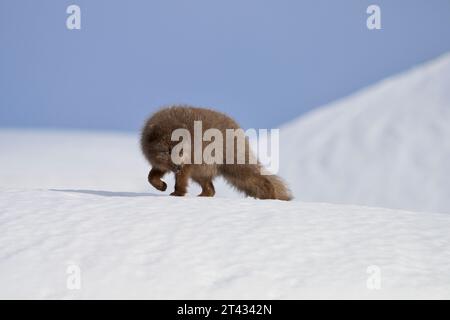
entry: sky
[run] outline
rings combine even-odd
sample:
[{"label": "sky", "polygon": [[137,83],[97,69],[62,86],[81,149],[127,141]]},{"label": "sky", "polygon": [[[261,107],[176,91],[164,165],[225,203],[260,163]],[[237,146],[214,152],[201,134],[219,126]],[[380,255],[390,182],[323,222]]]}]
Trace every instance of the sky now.
[{"label": "sky", "polygon": [[[0,127],[76,128],[81,129],[138,131],[147,117],[160,106],[181,103],[213,108],[228,113],[246,128],[275,128],[313,109],[348,95],[375,82],[450,51],[450,0],[393,0],[379,1],[353,0],[331,1],[315,0],[78,0],[0,0]],[[81,10],[81,30],[70,30],[66,28],[67,6],[77,4]],[[368,30],[366,8],[375,3],[381,8],[381,30]]]}]

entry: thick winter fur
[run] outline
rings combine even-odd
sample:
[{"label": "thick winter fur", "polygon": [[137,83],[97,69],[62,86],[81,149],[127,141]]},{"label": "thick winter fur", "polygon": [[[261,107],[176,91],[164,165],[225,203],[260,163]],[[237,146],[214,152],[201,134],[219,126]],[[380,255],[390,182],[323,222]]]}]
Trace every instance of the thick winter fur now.
[{"label": "thick winter fur", "polygon": [[[174,106],[164,108],[152,115],[147,121],[142,131],[141,140],[141,146],[143,153],[152,166],[148,176],[149,183],[160,191],[166,191],[167,185],[161,179],[167,172],[175,172],[175,191],[170,195],[181,196],[186,195],[189,179],[195,181],[203,188],[199,196],[214,196],[215,192],[213,181],[216,176],[223,176],[227,182],[248,196],[261,199],[268,199],[291,200],[292,197],[289,190],[281,179],[274,175],[262,175],[260,163],[250,164],[248,160],[251,152],[246,138],[246,160],[245,164],[237,164],[237,152],[235,152],[235,160],[233,164],[227,164],[225,158],[226,152],[225,129],[240,129],[239,125],[231,118],[224,114],[213,110],[186,106]],[[193,143],[194,139],[194,121],[202,121],[202,134],[206,129],[215,128],[221,131],[224,138],[223,164],[187,164],[175,165],[171,159],[171,150],[179,141],[171,141],[172,132],[176,129],[183,128],[189,130],[192,138],[192,153],[194,149]],[[203,148],[211,142],[203,142]],[[192,163],[194,158],[192,155]]]}]

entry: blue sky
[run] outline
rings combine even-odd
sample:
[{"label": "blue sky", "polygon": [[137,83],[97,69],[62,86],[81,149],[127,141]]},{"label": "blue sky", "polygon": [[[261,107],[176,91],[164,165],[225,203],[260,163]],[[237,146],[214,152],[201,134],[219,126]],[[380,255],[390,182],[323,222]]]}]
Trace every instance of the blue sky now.
[{"label": "blue sky", "polygon": [[[450,0],[420,1],[416,0],[376,1],[354,0],[330,1],[316,0],[127,0],[0,0],[0,127],[44,127],[125,130],[138,130],[149,114],[161,105],[179,103],[213,107],[231,115],[246,128],[274,128],[314,108],[349,94],[374,82],[450,51]],[[371,3],[381,6],[382,30],[369,31],[366,26],[366,9]],[[74,3],[81,7],[81,30],[67,30],[66,25],[66,7]]]}]

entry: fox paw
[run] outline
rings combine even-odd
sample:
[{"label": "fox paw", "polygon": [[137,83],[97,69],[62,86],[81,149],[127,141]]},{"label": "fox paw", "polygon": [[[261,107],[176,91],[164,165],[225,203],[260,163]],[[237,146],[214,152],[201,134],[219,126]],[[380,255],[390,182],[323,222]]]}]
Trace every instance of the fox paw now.
[{"label": "fox paw", "polygon": [[152,186],[158,190],[161,191],[165,191],[167,188],[167,184],[165,182],[161,181],[162,182],[155,184],[157,183],[153,184],[152,182]]},{"label": "fox paw", "polygon": [[210,192],[202,192],[196,196],[201,197],[213,197],[214,195],[214,193]]},{"label": "fox paw", "polygon": [[161,185],[160,183],[157,187],[156,185],[155,188],[161,191],[165,191],[167,188],[167,184],[165,182],[161,181]]},{"label": "fox paw", "polygon": [[176,191],[173,192],[169,195],[174,196],[183,196],[186,194]]}]

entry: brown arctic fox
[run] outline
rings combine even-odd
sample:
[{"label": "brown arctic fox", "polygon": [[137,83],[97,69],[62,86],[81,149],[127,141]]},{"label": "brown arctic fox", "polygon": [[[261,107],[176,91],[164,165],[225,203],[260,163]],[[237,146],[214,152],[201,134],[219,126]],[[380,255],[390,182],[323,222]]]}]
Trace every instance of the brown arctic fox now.
[{"label": "brown arctic fox", "polygon": [[[175,172],[175,191],[170,195],[181,196],[186,195],[189,178],[201,185],[202,192],[198,195],[212,197],[215,193],[213,179],[218,176],[223,176],[225,180],[239,191],[244,193],[248,196],[261,199],[268,199],[291,200],[292,197],[289,190],[281,179],[275,175],[261,175],[262,166],[258,161],[251,162],[246,160],[242,165],[236,161],[237,152],[233,152],[235,161],[231,163],[225,161],[226,147],[224,142],[223,156],[224,162],[208,164],[202,161],[199,165],[194,162],[177,164],[172,161],[172,149],[180,142],[171,139],[174,130],[182,128],[188,131],[193,138],[194,134],[194,121],[201,121],[203,132],[208,129],[218,129],[225,138],[227,129],[240,129],[240,127],[233,119],[222,113],[207,109],[184,106],[173,106],[164,108],[152,115],[147,121],[142,131],[141,140],[141,146],[143,153],[152,166],[148,176],[149,183],[160,191],[165,191],[168,185],[160,179],[169,171]],[[245,138],[245,159],[249,159],[251,152],[247,138]],[[207,144],[202,138],[200,145],[203,150]],[[190,144],[194,150],[194,138]]]}]

